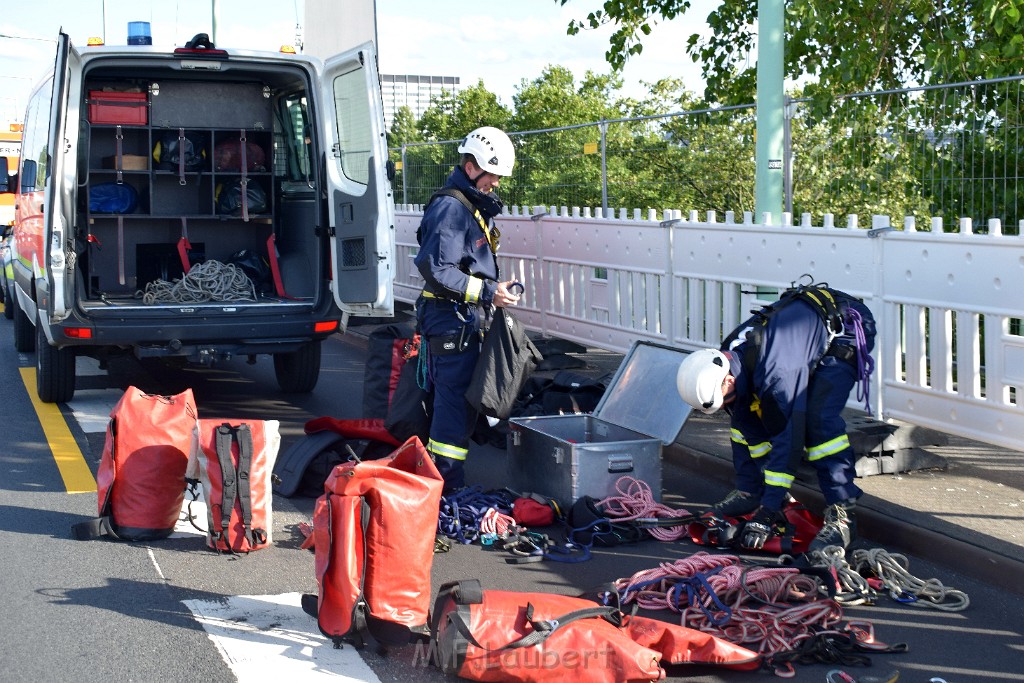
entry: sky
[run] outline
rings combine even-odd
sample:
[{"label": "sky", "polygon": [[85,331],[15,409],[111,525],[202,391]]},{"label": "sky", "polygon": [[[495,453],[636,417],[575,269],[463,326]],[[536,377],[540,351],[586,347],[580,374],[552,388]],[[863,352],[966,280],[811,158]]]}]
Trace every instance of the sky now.
[{"label": "sky", "polygon": [[[376,0],[379,69],[382,73],[457,76],[463,85],[473,85],[479,79],[509,107],[517,86],[540,76],[545,66],[555,63],[569,68],[579,80],[587,70],[607,74],[610,69],[604,57],[612,30],[608,27],[568,37],[565,30],[571,18],[581,19],[601,5],[600,0],[572,0],[564,7],[556,0],[508,0],[481,4],[454,0]],[[104,37],[108,44],[126,44],[128,22],[149,21],[154,45],[180,46],[198,32],[211,33],[213,0],[36,0],[32,2],[4,1],[8,9],[0,11],[0,124],[21,118],[30,88],[52,63],[55,37],[62,26],[77,47],[82,48],[90,36]],[[631,58],[624,70],[624,95],[638,96],[646,92],[641,83],[668,77],[681,77],[691,90],[701,91],[700,70],[684,52],[689,34],[708,30],[704,19],[717,0],[693,0],[691,9],[684,17],[657,25],[644,40],[643,54]],[[296,25],[304,25],[304,0],[218,0],[217,45],[223,47],[277,50],[281,45],[296,43]]]}]

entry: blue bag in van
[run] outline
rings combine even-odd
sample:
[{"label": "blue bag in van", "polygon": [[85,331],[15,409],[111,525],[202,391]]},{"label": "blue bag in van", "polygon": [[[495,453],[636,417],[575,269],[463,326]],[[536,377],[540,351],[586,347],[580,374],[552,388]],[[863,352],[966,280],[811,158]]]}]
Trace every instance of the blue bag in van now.
[{"label": "blue bag in van", "polygon": [[91,213],[112,214],[126,214],[134,212],[137,207],[138,195],[135,188],[127,184],[119,184],[115,182],[93,184],[89,190],[89,209]]}]

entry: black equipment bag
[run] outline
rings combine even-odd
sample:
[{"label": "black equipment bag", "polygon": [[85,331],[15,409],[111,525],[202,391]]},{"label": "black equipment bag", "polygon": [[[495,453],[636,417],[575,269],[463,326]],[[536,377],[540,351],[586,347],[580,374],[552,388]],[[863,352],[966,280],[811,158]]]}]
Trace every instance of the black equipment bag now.
[{"label": "black equipment bag", "polygon": [[432,394],[420,387],[418,381],[418,336],[416,354],[408,359],[401,368],[398,379],[384,423],[385,429],[398,440],[403,442],[413,436],[418,436],[423,443],[428,443],[433,405]]},{"label": "black equipment bag", "polygon": [[491,417],[507,419],[521,390],[543,357],[527,335],[523,325],[503,308],[497,308],[488,331],[470,384],[465,395],[470,405],[479,412]]},{"label": "black equipment bag", "polygon": [[414,343],[418,344],[415,331],[410,324],[391,324],[374,329],[368,336],[368,350],[364,372],[363,391],[363,418],[387,418],[392,396],[396,389],[401,371],[409,359],[415,358],[412,354],[412,347]]},{"label": "black equipment bag", "polygon": [[167,132],[162,135],[154,146],[153,157],[156,167],[161,170],[180,170],[191,172],[207,169],[206,139],[204,135],[191,131],[186,132]]}]

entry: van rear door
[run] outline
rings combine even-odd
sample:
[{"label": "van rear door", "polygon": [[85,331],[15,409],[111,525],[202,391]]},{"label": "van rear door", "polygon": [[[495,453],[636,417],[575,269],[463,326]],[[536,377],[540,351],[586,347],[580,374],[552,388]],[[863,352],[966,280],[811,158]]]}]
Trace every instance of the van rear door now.
[{"label": "van rear door", "polygon": [[394,215],[393,194],[386,170],[387,148],[379,81],[376,68],[376,59],[372,43],[366,44],[328,59],[321,77],[321,126],[325,149],[333,272],[333,290],[337,304],[342,310],[355,315],[389,316],[393,314],[394,238]]},{"label": "van rear door", "polygon": [[[68,274],[66,254],[71,253],[73,245],[69,245],[69,239],[72,229],[68,218],[74,215],[73,196],[72,192],[63,192],[67,153],[70,141],[66,130],[71,69],[80,70],[80,55],[71,43],[68,35],[60,31],[58,37],[50,115],[48,149],[49,157],[46,170],[47,178],[44,202],[44,240],[42,246],[46,265],[40,264],[45,273],[50,294],[49,301],[38,301],[40,308],[46,303],[46,310],[40,310],[40,318],[44,319],[48,313],[58,320],[67,317],[73,297],[70,290],[74,280]],[[76,167],[72,161],[71,172]],[[43,273],[35,273],[38,278]]]}]

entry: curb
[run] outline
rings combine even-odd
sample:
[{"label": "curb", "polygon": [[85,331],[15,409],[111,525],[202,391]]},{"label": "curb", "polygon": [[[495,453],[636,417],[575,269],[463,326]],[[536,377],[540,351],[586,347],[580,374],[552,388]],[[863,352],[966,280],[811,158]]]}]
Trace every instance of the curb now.
[{"label": "curb", "polygon": [[[943,566],[965,576],[982,581],[1002,590],[1024,595],[1024,563],[984,548],[893,517],[872,505],[872,497],[866,496],[857,503],[858,532],[861,537],[879,545],[890,547]],[[666,459],[683,468],[696,469],[710,477],[731,484],[735,478],[731,462],[708,452],[686,447],[677,442],[663,450]],[[824,506],[824,500],[818,491],[797,482],[793,488],[799,491],[800,499],[817,506]]]}]

